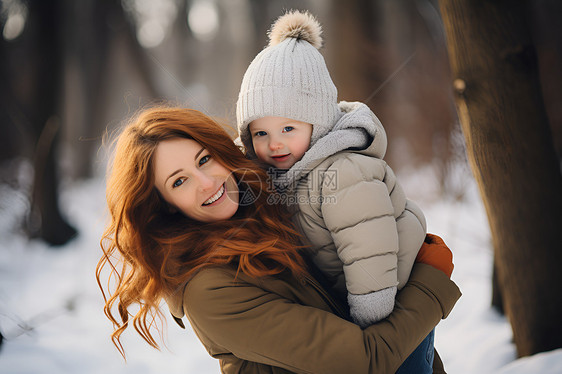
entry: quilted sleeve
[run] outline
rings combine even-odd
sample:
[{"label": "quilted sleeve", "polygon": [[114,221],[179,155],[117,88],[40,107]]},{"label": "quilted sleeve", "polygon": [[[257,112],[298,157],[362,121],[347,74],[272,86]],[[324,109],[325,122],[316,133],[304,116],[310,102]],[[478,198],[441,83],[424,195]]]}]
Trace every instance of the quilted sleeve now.
[{"label": "quilted sleeve", "polygon": [[399,246],[398,235],[393,206],[388,188],[384,181],[386,170],[386,163],[381,160],[354,154],[337,159],[326,171],[322,187],[322,212],[323,218],[336,246],[338,255],[343,264],[347,290],[353,294],[359,295],[397,286],[397,254]]}]

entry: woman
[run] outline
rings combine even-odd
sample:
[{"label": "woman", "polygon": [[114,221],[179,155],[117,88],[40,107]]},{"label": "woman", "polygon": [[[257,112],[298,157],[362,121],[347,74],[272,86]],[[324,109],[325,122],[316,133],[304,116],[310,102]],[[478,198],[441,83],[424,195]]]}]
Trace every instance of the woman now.
[{"label": "woman", "polygon": [[[107,200],[111,219],[101,243],[104,252],[96,273],[101,289],[102,269],[108,265],[115,276],[116,288],[106,300],[105,312],[116,328],[112,336],[114,344],[124,354],[119,338],[132,319],[133,327],[151,346],[158,347],[149,329],[156,316],[162,318],[157,306],[164,297],[179,324],[184,313],[209,353],[220,360],[223,373],[357,373],[394,372],[438,322],[448,314],[460,295],[456,286],[448,278],[452,269],[451,254],[439,238],[433,237],[434,244],[423,245],[420,256],[425,264],[416,264],[409,281],[397,298],[397,308],[387,319],[364,330],[348,321],[348,311],[315,278],[315,269],[307,264],[298,235],[281,207],[269,204],[266,173],[245,158],[222,128],[209,117],[195,110],[161,107],[144,110],[124,129],[117,142],[115,156],[107,184]],[[437,354],[433,371],[438,372],[442,366]],[[134,304],[141,306],[135,315],[130,314],[129,309]],[[116,255],[122,259],[120,268],[115,262]],[[113,315],[115,304],[120,317]]]}]

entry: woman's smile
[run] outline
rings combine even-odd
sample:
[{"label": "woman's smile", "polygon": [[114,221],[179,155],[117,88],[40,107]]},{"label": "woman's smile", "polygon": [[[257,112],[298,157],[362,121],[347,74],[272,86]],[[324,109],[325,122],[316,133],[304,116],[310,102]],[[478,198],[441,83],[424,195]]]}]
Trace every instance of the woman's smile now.
[{"label": "woman's smile", "polygon": [[215,205],[220,203],[222,197],[227,196],[224,194],[225,190],[225,184],[223,183],[217,192],[210,198],[201,205],[206,206],[212,205],[216,203]]}]

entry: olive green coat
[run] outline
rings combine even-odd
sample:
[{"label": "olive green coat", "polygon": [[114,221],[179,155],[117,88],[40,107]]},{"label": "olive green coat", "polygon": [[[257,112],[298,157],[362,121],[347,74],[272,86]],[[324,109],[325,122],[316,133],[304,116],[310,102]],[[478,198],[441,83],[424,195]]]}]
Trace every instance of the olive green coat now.
[{"label": "olive green coat", "polygon": [[[208,267],[196,274],[179,293],[167,299],[170,309],[177,322],[186,314],[193,329],[211,356],[220,360],[220,366],[223,373],[317,373],[321,374],[362,373],[393,373],[443,317],[447,316],[460,296],[457,286],[440,271],[428,265],[416,264],[407,284],[397,296],[396,308],[388,318],[363,330],[358,326],[348,321],[346,311],[311,275],[300,280],[288,274],[274,277],[252,278],[229,267]],[[441,361],[437,354],[434,363],[434,372],[443,372]]]}]

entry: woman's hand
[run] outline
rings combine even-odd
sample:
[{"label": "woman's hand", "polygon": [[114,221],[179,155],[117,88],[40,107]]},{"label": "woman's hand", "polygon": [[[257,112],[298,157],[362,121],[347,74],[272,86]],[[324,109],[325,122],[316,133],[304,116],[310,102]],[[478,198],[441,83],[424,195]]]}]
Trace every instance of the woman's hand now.
[{"label": "woman's hand", "polygon": [[431,234],[427,234],[425,240],[420,249],[416,258],[415,262],[418,262],[430,265],[437,269],[443,271],[450,279],[454,266],[452,260],[453,258],[452,253],[441,238],[439,236]]}]

